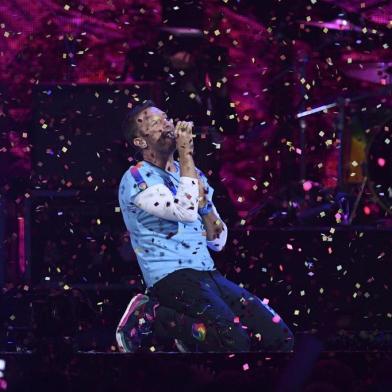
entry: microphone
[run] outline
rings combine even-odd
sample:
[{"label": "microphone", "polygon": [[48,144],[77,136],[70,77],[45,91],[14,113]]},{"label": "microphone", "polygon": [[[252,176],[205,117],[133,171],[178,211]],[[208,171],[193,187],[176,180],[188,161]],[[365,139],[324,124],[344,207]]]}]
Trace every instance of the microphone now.
[{"label": "microphone", "polygon": [[222,132],[218,131],[215,126],[208,126],[194,125],[192,129],[192,133],[196,136],[205,135],[211,136],[210,137],[213,143],[220,144],[223,142],[223,136]]}]

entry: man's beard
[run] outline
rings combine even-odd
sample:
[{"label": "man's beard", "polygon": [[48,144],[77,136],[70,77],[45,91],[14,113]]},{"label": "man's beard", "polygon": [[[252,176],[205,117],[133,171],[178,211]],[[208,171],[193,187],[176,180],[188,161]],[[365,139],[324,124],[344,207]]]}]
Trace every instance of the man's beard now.
[{"label": "man's beard", "polygon": [[176,149],[176,142],[175,138],[173,138],[166,136],[162,136],[161,139],[160,148],[162,152],[174,152]]}]

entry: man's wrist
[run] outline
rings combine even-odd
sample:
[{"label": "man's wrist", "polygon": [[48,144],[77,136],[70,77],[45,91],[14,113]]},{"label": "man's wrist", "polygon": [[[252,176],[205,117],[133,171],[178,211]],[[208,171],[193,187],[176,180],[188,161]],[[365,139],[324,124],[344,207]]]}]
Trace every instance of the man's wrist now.
[{"label": "man's wrist", "polygon": [[199,201],[198,208],[201,209],[205,207],[207,205],[208,201],[205,196],[203,197],[199,197]]},{"label": "man's wrist", "polygon": [[194,151],[190,149],[184,149],[178,150],[178,155],[180,160],[183,159],[189,159],[191,157],[193,160],[193,155]]},{"label": "man's wrist", "polygon": [[184,153],[180,153],[179,156],[180,176],[186,176],[191,177],[196,179],[198,178],[195,167],[194,161],[192,155]]},{"label": "man's wrist", "polygon": [[198,211],[199,215],[204,216],[208,215],[213,209],[213,205],[211,201],[207,201],[205,205],[201,207],[200,208],[200,203],[199,206]]}]

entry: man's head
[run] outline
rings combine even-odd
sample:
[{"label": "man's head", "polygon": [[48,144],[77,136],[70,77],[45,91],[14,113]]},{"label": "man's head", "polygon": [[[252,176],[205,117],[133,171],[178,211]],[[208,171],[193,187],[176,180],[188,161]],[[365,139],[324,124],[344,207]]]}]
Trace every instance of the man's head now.
[{"label": "man's head", "polygon": [[139,151],[149,151],[153,153],[173,153],[176,148],[176,142],[174,136],[174,128],[173,121],[168,119],[166,113],[156,107],[153,101],[147,101],[142,104],[135,106],[127,115],[124,121],[123,126],[124,135],[133,148]]}]

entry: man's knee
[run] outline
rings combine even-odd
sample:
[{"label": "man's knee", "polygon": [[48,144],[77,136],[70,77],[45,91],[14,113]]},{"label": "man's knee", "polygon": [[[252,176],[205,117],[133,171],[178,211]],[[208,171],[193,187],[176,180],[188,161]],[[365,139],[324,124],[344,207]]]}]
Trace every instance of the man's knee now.
[{"label": "man's knee", "polygon": [[225,324],[217,327],[218,335],[220,339],[220,344],[223,351],[230,352],[250,352],[250,339],[248,335],[244,329],[240,325],[232,324]]},{"label": "man's knee", "polygon": [[265,329],[256,330],[251,332],[252,340],[252,351],[266,351],[292,352],[294,345],[294,336],[291,330],[282,322],[271,327],[271,325]]},{"label": "man's knee", "polygon": [[280,347],[281,347],[280,351],[289,352],[293,351],[294,345],[294,335],[290,329],[287,326],[283,328],[282,334]]},{"label": "man's knee", "polygon": [[283,323],[283,325],[279,325],[276,329],[272,339],[271,340],[270,345],[271,349],[273,349],[282,352],[290,352],[293,350],[294,344],[294,335],[290,329]]}]

